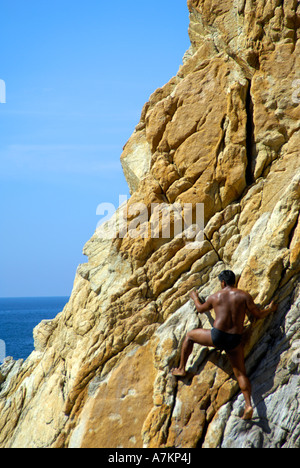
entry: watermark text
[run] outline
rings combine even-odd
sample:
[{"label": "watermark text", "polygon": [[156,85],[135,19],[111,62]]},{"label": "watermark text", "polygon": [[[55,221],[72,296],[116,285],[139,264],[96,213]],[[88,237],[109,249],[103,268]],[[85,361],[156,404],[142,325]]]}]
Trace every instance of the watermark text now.
[{"label": "watermark text", "polygon": [[6,344],[4,340],[0,340],[0,363],[1,365],[4,361],[6,357]]},{"label": "watermark text", "polygon": [[294,351],[292,358],[292,361],[297,364],[300,364],[300,340],[296,340],[292,345],[292,348]]},{"label": "watermark text", "polygon": [[4,80],[0,79],[0,104],[5,104],[6,102],[6,84]]},{"label": "watermark text", "polygon": [[297,79],[293,81],[292,86],[295,90],[292,95],[292,99],[293,103],[298,104],[300,104],[300,79]]},{"label": "watermark text", "polygon": [[[204,204],[200,203],[198,204],[186,203],[182,204],[178,203],[171,204],[167,203],[153,203],[149,205],[142,203],[127,203],[127,197],[122,194],[119,198],[120,206],[117,210],[112,203],[102,203],[97,207],[96,214],[103,217],[97,226],[97,237],[103,239],[112,239],[128,237],[132,239],[142,238],[143,239],[171,239],[179,237],[183,237],[189,242],[201,242],[205,239],[203,234],[204,226]],[[196,247],[191,244],[191,248]]]}]

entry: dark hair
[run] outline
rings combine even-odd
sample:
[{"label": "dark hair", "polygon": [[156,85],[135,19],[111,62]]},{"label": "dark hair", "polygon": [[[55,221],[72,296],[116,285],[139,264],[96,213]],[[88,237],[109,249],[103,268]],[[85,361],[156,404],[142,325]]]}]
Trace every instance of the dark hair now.
[{"label": "dark hair", "polygon": [[236,278],[235,274],[231,271],[229,270],[225,270],[218,277],[221,282],[224,281],[227,286],[234,286],[236,282]]}]

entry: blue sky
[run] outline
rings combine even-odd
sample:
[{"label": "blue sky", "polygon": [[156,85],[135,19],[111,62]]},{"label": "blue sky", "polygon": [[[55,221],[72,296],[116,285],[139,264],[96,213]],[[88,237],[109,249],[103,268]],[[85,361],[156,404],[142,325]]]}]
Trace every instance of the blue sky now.
[{"label": "blue sky", "polygon": [[113,203],[117,208],[119,194],[130,195],[120,164],[122,149],[138,123],[143,105],[157,88],[162,86],[177,72],[183,56],[189,46],[188,29],[189,20],[186,0],[152,0],[148,2],[128,1],[74,0],[11,0],[1,2],[0,59],[0,78],[6,82],[6,104],[0,104],[0,259],[0,297],[68,296],[71,292],[77,266],[87,260],[82,254],[83,245],[93,234],[100,219],[96,214],[96,208],[101,202]]}]

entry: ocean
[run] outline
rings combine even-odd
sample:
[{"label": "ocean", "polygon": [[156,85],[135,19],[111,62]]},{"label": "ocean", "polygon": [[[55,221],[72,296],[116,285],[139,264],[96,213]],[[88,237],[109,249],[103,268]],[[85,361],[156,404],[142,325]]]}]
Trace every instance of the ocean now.
[{"label": "ocean", "polygon": [[43,297],[41,298],[0,298],[0,364],[2,363],[3,357],[12,356],[15,360],[20,359],[26,359],[34,349],[33,336],[33,328],[43,320],[47,320],[55,318],[58,313],[62,311],[69,299],[68,297]]}]

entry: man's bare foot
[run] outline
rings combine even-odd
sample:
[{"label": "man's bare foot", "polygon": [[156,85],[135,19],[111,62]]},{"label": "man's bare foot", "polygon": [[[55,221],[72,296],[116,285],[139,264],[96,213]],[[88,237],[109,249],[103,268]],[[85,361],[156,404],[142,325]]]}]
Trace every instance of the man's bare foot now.
[{"label": "man's bare foot", "polygon": [[185,377],[186,375],[186,371],[184,369],[178,368],[174,368],[174,370],[173,368],[171,372],[172,374],[173,375],[179,377]]},{"label": "man's bare foot", "polygon": [[251,406],[247,408],[246,407],[244,414],[242,418],[244,420],[251,420],[253,415],[254,410]]}]

